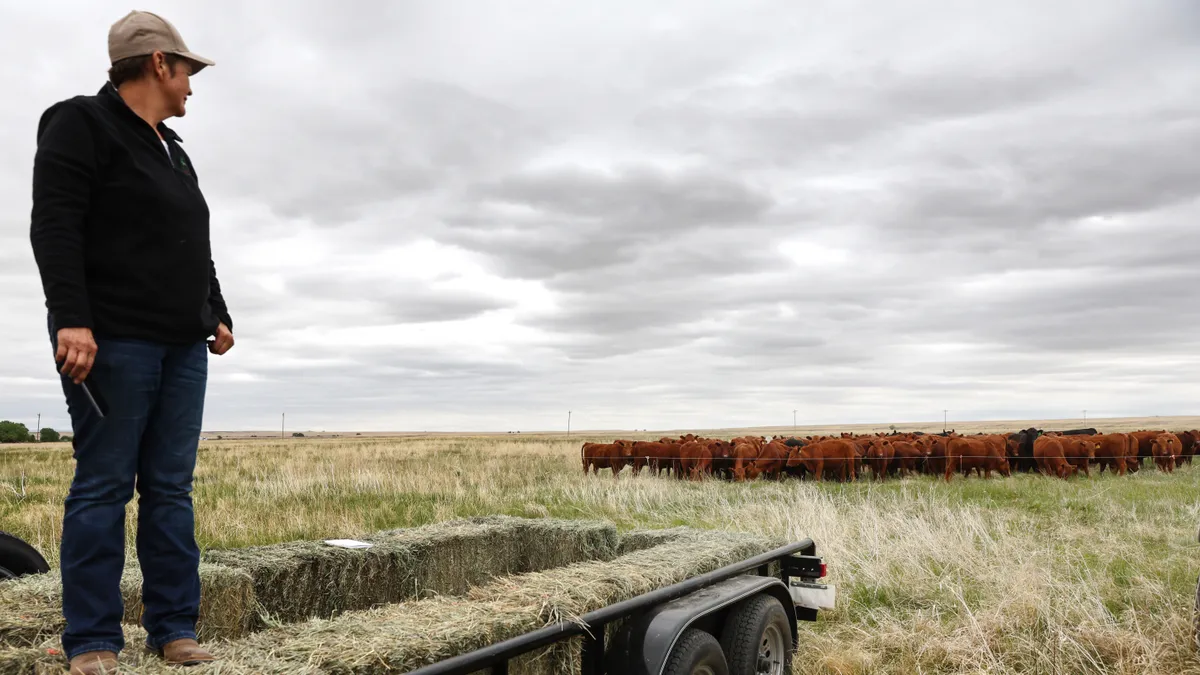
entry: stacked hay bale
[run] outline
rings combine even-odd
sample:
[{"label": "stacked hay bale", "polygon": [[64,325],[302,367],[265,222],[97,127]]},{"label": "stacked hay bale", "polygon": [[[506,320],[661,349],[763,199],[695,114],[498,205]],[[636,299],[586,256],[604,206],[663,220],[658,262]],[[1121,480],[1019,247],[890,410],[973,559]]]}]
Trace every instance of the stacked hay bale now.
[{"label": "stacked hay bale", "polygon": [[[589,533],[583,539],[571,539],[582,561],[556,567],[546,562],[563,554],[501,548],[493,552],[503,563],[488,563],[489,553],[460,542],[454,550],[464,564],[494,565],[495,577],[485,584],[466,590],[462,596],[438,595],[362,609],[341,608],[333,619],[310,619],[292,624],[270,627],[239,639],[210,641],[222,660],[216,671],[226,675],[301,673],[307,675],[333,673],[363,675],[404,672],[563,621],[577,621],[581,615],[776,548],[786,542],[752,535],[676,528],[663,536],[643,532],[626,541],[628,553],[614,557],[618,544],[614,533],[579,526]],[[540,649],[514,661],[510,672],[531,675],[578,673],[581,641],[579,637]],[[62,665],[62,657],[45,653],[58,644],[56,636],[27,648],[0,650],[0,672],[39,673],[42,669]],[[325,560],[314,567],[323,573],[292,573],[310,587],[292,581],[291,590],[330,588],[330,592],[355,591],[359,599],[373,597],[353,585],[338,589],[351,575],[333,574]],[[122,656],[128,672],[155,675],[177,672],[141,649],[130,649]],[[456,531],[466,537],[475,528],[506,526],[519,529],[530,524],[496,519],[480,519],[473,522],[458,521]],[[376,536],[374,541],[420,541],[418,533],[395,531]],[[504,577],[501,568],[544,561],[543,569]],[[145,633],[138,626],[126,627],[127,642],[140,645]],[[433,582],[454,585],[475,570],[457,576]],[[419,560],[420,545],[409,549],[407,560]],[[599,559],[585,559],[589,550]],[[364,554],[371,550],[345,552]],[[254,577],[256,589],[262,580]]]},{"label": "stacked hay bale", "polygon": [[657,529],[633,530],[622,535],[618,547],[618,555],[623,555],[636,551],[642,550],[670,542],[676,541],[683,537],[696,536],[699,531],[692,528],[681,526],[669,529]]},{"label": "stacked hay bale", "polygon": [[[60,634],[64,624],[61,607],[61,577],[56,573],[24,577],[0,583],[0,645],[21,647],[40,644],[46,639]],[[245,572],[203,562],[200,567],[201,595],[200,617],[197,624],[197,632],[201,639],[236,638],[245,635],[251,627],[251,619],[255,614],[253,580]],[[121,580],[121,589],[125,607],[124,622],[138,624],[141,613],[141,574],[135,563],[127,567]]]},{"label": "stacked hay bale", "polygon": [[318,618],[330,618],[342,612],[435,595],[460,594],[497,576],[541,570],[583,560],[609,560],[616,555],[618,539],[614,524],[603,522],[490,516],[445,522],[423,527],[383,531],[362,540],[372,544],[370,549],[347,549],[306,541],[237,549],[208,551],[204,557],[207,561],[243,571],[253,578],[255,596],[263,614],[263,624],[256,628]]},{"label": "stacked hay bale", "polygon": [[[312,666],[321,672],[366,674],[403,672],[526,633],[559,621],[573,621],[583,614],[683,580],[776,548],[786,542],[749,535],[719,532],[683,531],[675,540],[606,561],[582,562],[557,568],[502,578],[471,590],[463,597],[436,597],[345,613],[332,620],[313,620],[266,630],[221,647],[232,672],[290,672]],[[578,671],[581,640],[576,638],[547,647],[513,662],[511,672],[532,675],[557,675]]]},{"label": "stacked hay bale", "polygon": [[[36,673],[47,654],[42,650],[30,647],[2,647],[0,651],[0,673],[12,674]],[[46,666],[39,669],[46,672]]]}]

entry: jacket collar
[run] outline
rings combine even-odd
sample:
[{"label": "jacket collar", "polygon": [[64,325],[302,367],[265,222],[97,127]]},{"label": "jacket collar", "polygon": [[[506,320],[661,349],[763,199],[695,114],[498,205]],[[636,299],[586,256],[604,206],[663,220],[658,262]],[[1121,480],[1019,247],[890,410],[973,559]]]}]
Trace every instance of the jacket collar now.
[{"label": "jacket collar", "polygon": [[[145,121],[132,110],[120,95],[116,87],[110,82],[106,82],[97,94],[111,108],[144,125]],[[158,130],[165,139],[170,139],[181,143],[183,139],[173,130],[160,121],[158,125]]]}]

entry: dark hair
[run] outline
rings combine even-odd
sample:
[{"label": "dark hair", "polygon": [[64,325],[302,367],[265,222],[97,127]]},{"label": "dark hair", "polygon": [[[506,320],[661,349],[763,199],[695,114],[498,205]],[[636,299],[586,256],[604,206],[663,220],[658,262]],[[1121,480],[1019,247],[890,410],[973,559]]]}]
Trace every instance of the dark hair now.
[{"label": "dark hair", "polygon": [[[108,72],[110,80],[114,86],[119,87],[125,82],[138,80],[144,75],[151,60],[151,55],[141,55],[120,60],[112,64]],[[183,57],[173,54],[164,54],[171,76],[175,75],[176,65],[185,61]]]}]

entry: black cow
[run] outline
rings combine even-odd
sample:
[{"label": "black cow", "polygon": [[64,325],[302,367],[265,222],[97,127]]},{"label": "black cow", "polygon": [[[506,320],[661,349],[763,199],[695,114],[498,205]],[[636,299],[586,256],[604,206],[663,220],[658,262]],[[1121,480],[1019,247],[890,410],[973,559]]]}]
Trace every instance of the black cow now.
[{"label": "black cow", "polygon": [[1012,469],[1023,472],[1033,472],[1037,470],[1036,463],[1033,455],[1034,441],[1043,433],[1040,429],[1030,428],[1009,435],[1009,439],[1017,441],[1018,446],[1016,462]]}]

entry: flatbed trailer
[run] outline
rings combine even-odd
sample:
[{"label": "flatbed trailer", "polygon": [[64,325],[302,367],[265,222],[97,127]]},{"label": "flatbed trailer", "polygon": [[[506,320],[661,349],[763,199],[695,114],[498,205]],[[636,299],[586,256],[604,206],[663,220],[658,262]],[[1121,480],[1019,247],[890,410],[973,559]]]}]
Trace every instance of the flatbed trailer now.
[{"label": "flatbed trailer", "polygon": [[[798,637],[797,621],[815,621],[819,610],[834,607],[836,587],[821,583],[828,569],[809,538],[683,581],[585,614],[578,621],[561,622],[411,671],[409,675],[468,675],[490,669],[491,675],[508,675],[510,661],[531,651],[578,636],[583,638],[581,675],[784,675],[789,672]],[[606,627],[617,622],[622,624],[605,639]]]},{"label": "flatbed trailer", "polygon": [[[828,570],[812,539],[805,539],[585,614],[576,621],[564,621],[411,671],[409,675],[469,675],[487,670],[492,675],[508,675],[511,660],[543,647],[578,636],[582,637],[581,675],[787,675],[798,640],[797,621],[816,621],[819,610],[834,607],[836,587],[821,582]],[[0,532],[0,580],[49,572],[49,567],[42,556],[31,546],[11,534]]]}]

